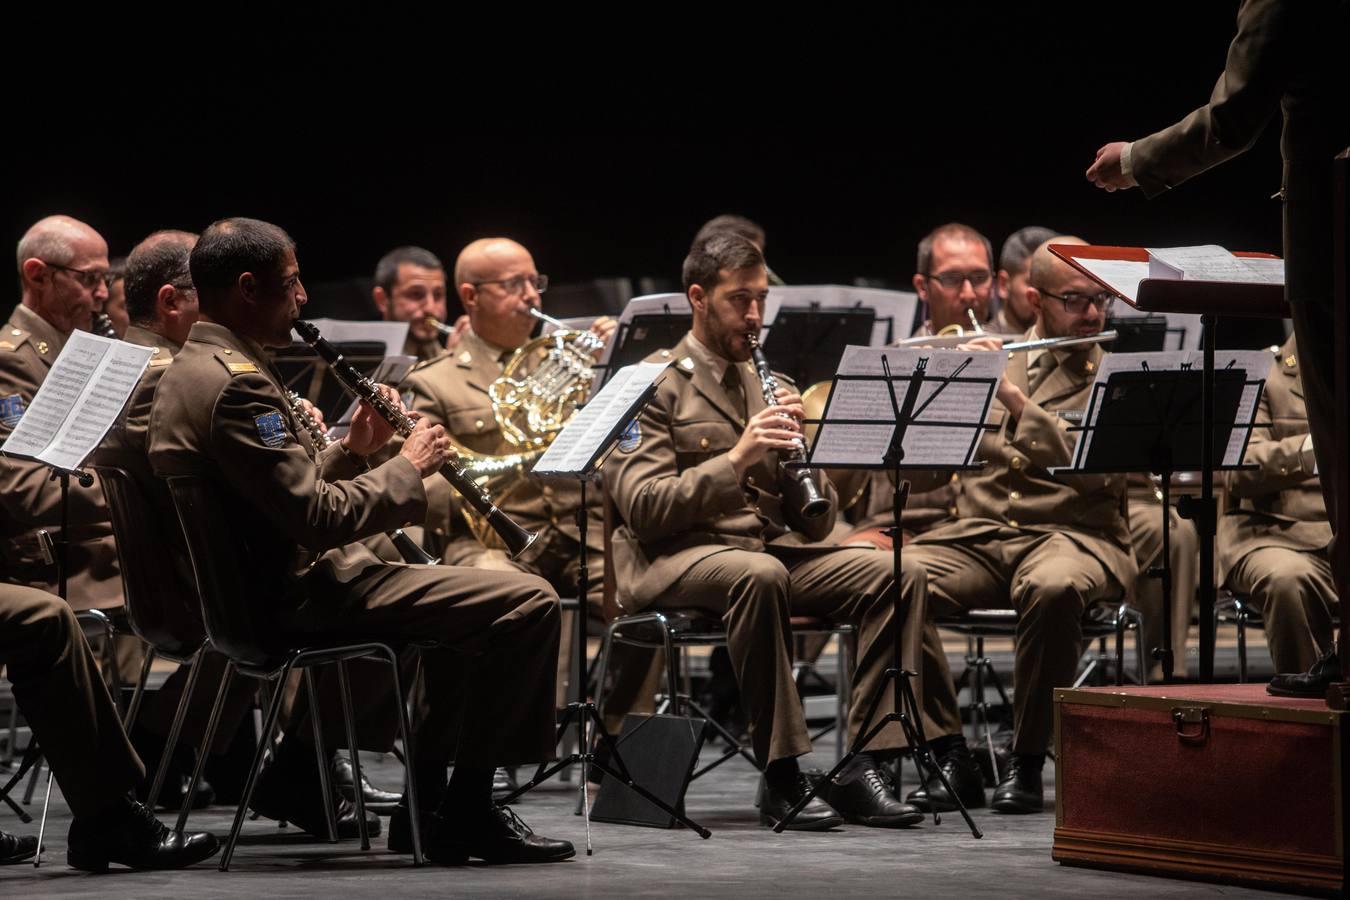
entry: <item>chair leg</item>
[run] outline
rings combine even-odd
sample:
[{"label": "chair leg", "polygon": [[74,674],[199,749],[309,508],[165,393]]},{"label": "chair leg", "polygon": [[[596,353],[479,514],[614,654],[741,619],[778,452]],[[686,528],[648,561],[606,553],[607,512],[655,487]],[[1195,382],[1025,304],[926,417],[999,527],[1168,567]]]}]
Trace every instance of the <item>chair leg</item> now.
[{"label": "chair leg", "polygon": [[156,657],[156,652],[154,648],[147,644],[145,649],[143,665],[129,705],[123,725],[125,730],[130,733],[138,715],[145,691],[153,662]]},{"label": "chair leg", "polygon": [[848,633],[836,633],[836,655],[837,663],[835,748],[836,752],[836,761],[842,758],[845,752],[852,685],[851,647]]},{"label": "chair leg", "polygon": [[669,629],[663,621],[660,625],[662,631],[667,669],[667,687],[671,705],[671,713],[677,716],[686,714],[680,699],[679,680],[680,657],[676,653]]},{"label": "chair leg", "polygon": [[[1117,687],[1125,684],[1124,663],[1124,635],[1127,625],[1123,605],[1117,612],[1114,626],[1115,634],[1116,680]],[[1145,683],[1141,679],[1140,684]]]},{"label": "chair leg", "polygon": [[345,731],[353,768],[354,794],[362,850],[370,850],[370,843],[365,813],[365,806],[362,785],[359,755],[360,751],[355,732],[353,710],[345,659],[336,662],[338,672],[340,691],[342,696]]},{"label": "chair leg", "polygon": [[405,774],[405,791],[408,800],[411,832],[413,847],[414,864],[420,866],[424,864],[420,826],[420,805],[417,793],[416,780],[412,774],[415,757],[413,739],[401,677],[398,656],[391,649],[385,648],[392,667],[400,730],[404,750]]},{"label": "chair leg", "polygon": [[40,867],[43,846],[51,796],[53,779],[53,774],[49,765],[48,769],[47,782],[39,830],[38,841],[38,851],[34,859],[34,868]]},{"label": "chair leg", "polygon": [[[233,663],[227,661],[202,741],[202,749],[198,756],[186,795],[180,808],[175,830],[179,833],[183,833],[205,766],[205,762],[215,737],[224,703],[235,673]],[[161,774],[163,770],[162,765],[156,779],[156,790],[162,788]],[[241,812],[247,807],[247,794],[241,799],[239,808]],[[177,721],[177,727],[181,728],[181,721]],[[184,700],[191,694],[186,693]],[[191,674],[195,674],[195,667]]]},{"label": "chair leg", "polygon": [[1237,637],[1239,672],[1239,683],[1246,683],[1248,679],[1246,636],[1247,615],[1245,610],[1240,610],[1236,616]]},{"label": "chair leg", "polygon": [[[219,866],[220,871],[227,871],[259,774],[267,746],[265,741],[257,748],[239,803],[229,836],[226,843]],[[278,689],[274,692],[265,717],[262,734],[270,734],[275,727],[283,695],[280,685],[288,678],[294,663],[293,658],[283,666],[279,674]],[[227,664],[226,673],[217,702],[217,707],[221,705],[233,671],[233,664]],[[213,713],[213,719],[218,719],[218,708]],[[212,731],[215,722],[208,726],[208,732]],[[213,733],[208,733],[208,739],[214,737]]]},{"label": "chair leg", "polygon": [[[185,688],[179,702],[161,758],[157,767],[150,792],[147,799],[148,806],[153,810],[157,802],[180,738],[182,725],[194,694],[204,649],[199,649],[192,657]],[[209,747],[203,745],[198,752],[204,757],[209,751]],[[148,651],[147,658],[151,655]],[[136,706],[135,700],[132,707]]]},{"label": "chair leg", "polygon": [[336,843],[338,839],[335,813],[332,800],[333,796],[330,777],[331,758],[325,756],[323,730],[319,710],[319,698],[313,677],[312,667],[306,666],[303,670],[303,675],[309,700],[311,721],[323,801],[326,813],[325,817],[329,843]]}]

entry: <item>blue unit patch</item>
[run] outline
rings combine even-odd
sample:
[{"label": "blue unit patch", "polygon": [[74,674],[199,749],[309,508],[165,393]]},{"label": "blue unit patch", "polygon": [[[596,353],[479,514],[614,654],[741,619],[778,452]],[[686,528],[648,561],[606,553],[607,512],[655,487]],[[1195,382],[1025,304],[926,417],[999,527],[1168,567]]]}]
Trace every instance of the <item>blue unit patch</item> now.
[{"label": "blue unit patch", "polygon": [[6,397],[0,398],[0,424],[12,429],[17,426],[24,414],[26,408],[22,397],[18,394],[13,394]]},{"label": "blue unit patch", "polygon": [[617,445],[619,450],[626,453],[630,453],[639,448],[642,440],[638,419],[636,416],[621,434]]},{"label": "blue unit patch", "polygon": [[286,443],[288,435],[280,412],[274,411],[255,417],[255,424],[261,440],[264,445],[270,448],[277,448],[282,446]]}]

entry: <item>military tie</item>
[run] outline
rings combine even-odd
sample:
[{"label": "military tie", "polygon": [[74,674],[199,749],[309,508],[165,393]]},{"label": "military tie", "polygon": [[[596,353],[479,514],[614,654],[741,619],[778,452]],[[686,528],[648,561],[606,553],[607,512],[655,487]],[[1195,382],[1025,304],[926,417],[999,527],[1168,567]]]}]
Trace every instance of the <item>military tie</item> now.
[{"label": "military tie", "polygon": [[737,364],[732,364],[727,367],[722,380],[722,385],[732,408],[743,425],[747,418],[747,408],[743,382]]}]

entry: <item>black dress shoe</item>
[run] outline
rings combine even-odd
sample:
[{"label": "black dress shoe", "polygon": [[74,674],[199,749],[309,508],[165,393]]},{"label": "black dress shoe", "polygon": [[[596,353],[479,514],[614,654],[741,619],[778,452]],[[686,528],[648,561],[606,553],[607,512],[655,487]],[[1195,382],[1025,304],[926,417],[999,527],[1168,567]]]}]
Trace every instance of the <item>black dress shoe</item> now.
[{"label": "black dress shoe", "polygon": [[1044,757],[1013,754],[1010,760],[1007,775],[994,791],[992,796],[991,807],[995,812],[1016,814],[1040,812],[1044,807],[1042,773]]},{"label": "black dress shoe", "polygon": [[986,804],[984,789],[984,777],[967,746],[963,743],[944,755],[940,762],[940,768],[955,795],[949,791],[936,776],[929,775],[922,786],[912,792],[904,799],[923,812],[940,812],[955,811],[958,807],[956,797],[966,809],[983,808]]},{"label": "black dress shoe", "polygon": [[[294,824],[313,836],[326,840],[328,836],[325,811],[317,774],[308,771],[291,778],[276,765],[265,770],[259,779],[249,806],[261,816]],[[358,838],[361,832],[354,805],[344,797],[329,798],[328,802],[335,802],[336,829],[338,838]],[[374,812],[367,810],[366,819],[368,834],[375,837],[381,833],[380,819]]]},{"label": "black dress shoe", "polygon": [[[375,787],[369,782],[363,770],[361,778],[363,798],[367,811],[384,816],[391,816],[400,799],[401,794],[382,790]],[[355,800],[354,769],[350,758],[342,754],[335,754],[331,771],[333,787],[354,804]]]},{"label": "black dress shoe", "polygon": [[0,830],[0,866],[22,862],[36,855],[38,848],[38,839],[34,836],[27,836],[13,835]]},{"label": "black dress shoe", "polygon": [[890,779],[879,768],[868,768],[848,776],[839,776],[827,785],[827,799],[830,806],[849,822],[874,827],[905,827],[917,824],[923,820],[924,813],[915,806],[897,799]]},{"label": "black dress shoe", "polygon": [[[774,827],[786,818],[789,812],[811,788],[811,783],[805,773],[799,773],[788,786],[772,784],[762,777],[759,795],[759,817],[762,825]],[[843,824],[843,818],[818,794],[785,826],[785,830],[814,831],[828,830]]]},{"label": "black dress shoe", "polygon": [[137,801],[127,801],[125,812],[97,819],[77,818],[72,822],[68,835],[67,863],[72,867],[90,872],[104,872],[113,863],[136,869],[175,869],[189,866],[213,856],[220,847],[216,837],[208,832],[178,833],[170,830],[157,820],[149,808]]},{"label": "black dress shoe", "polygon": [[1338,654],[1333,650],[1319,658],[1307,672],[1275,675],[1267,685],[1267,692],[1274,696],[1304,697],[1321,699],[1325,697],[1327,688],[1333,683],[1341,680],[1341,669]]},{"label": "black dress shoe", "polygon": [[491,864],[514,864],[554,862],[569,859],[576,854],[571,842],[538,836],[508,807],[494,805],[479,815],[450,818],[437,811],[429,817],[430,827],[424,835],[424,851],[428,860],[445,865],[464,865],[471,857]]},{"label": "black dress shoe", "polygon": [[[387,844],[390,852],[405,854],[412,854],[413,847],[410,823],[411,818],[405,795],[399,801],[390,817]],[[431,812],[430,814],[423,805],[420,817],[421,834],[424,845],[430,833],[432,825]]]}]

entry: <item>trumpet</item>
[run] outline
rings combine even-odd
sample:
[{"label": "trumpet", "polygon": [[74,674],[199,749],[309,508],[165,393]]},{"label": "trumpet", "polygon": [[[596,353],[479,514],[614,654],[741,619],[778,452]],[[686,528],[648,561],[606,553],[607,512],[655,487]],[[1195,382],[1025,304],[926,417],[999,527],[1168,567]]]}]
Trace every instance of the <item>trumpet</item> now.
[{"label": "trumpet", "polygon": [[[792,500],[804,518],[814,518],[829,512],[829,500],[822,494],[809,469],[784,466],[780,456],[780,474],[788,475],[788,485],[793,494]],[[761,383],[764,400],[768,406],[777,405],[776,391],[780,385],[770,369],[759,343],[758,335],[752,332],[746,335],[756,371]],[[788,461],[802,461],[805,455],[802,443],[799,438],[796,449],[786,454]]]},{"label": "trumpet", "polygon": [[[334,440],[310,413],[297,392],[287,390],[287,399],[298,422],[309,434],[317,449],[323,449],[331,445]],[[395,529],[386,534],[407,563],[414,564],[437,565],[441,560],[430,555],[407,535],[402,529]]]},{"label": "trumpet", "polygon": [[[353,367],[320,333],[311,323],[297,319],[292,325],[302,339],[326,361],[332,373],[349,393],[367,403],[402,436],[406,437],[414,431],[415,421],[386,398],[369,379]],[[499,508],[473,478],[452,459],[443,465],[440,472],[500,537],[511,557],[518,556],[537,539],[538,534],[524,529]]]},{"label": "trumpet", "polygon": [[423,319],[424,323],[430,326],[440,333],[447,336],[452,336],[456,331],[452,325],[448,325],[442,322],[432,315],[428,314]]}]

